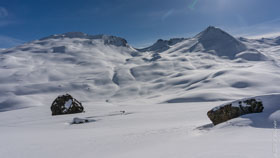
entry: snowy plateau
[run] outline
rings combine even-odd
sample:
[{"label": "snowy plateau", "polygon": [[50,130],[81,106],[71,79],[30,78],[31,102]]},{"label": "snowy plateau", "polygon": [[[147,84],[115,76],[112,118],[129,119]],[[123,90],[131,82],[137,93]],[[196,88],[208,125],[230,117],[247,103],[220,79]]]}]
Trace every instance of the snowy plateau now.
[{"label": "snowy plateau", "polygon": [[[249,39],[241,37],[237,38],[218,28],[210,26],[192,38],[175,38],[168,40],[159,40],[151,46],[143,49],[136,49],[129,45],[125,39],[116,36],[100,35],[90,35],[79,32],[73,32],[54,35],[26,43],[16,47],[0,50],[0,158],[114,158],[265,158],[280,158],[280,132],[278,128],[280,120],[280,37],[276,38]],[[207,112],[213,108],[235,100],[254,96],[263,101],[264,109],[262,113],[245,115],[214,126],[207,116]],[[69,93],[83,104],[86,113],[52,116],[50,108],[52,102],[57,96],[65,93]],[[72,124],[73,118],[89,118],[88,122],[81,124]]]}]

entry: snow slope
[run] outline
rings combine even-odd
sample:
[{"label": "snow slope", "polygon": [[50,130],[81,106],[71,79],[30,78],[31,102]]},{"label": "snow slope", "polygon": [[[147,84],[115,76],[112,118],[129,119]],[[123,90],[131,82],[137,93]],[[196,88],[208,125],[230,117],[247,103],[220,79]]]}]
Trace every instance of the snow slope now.
[{"label": "snow slope", "polygon": [[[152,46],[142,49],[136,49],[130,46],[125,39],[119,37],[104,35],[89,35],[78,32],[73,32],[54,35],[26,43],[17,47],[0,51],[0,119],[4,121],[0,122],[0,157],[107,157],[207,157],[273,157],[275,145],[273,134],[279,135],[278,130],[273,128],[275,120],[279,121],[278,113],[279,107],[277,102],[280,91],[280,46],[278,42],[279,38],[254,40],[234,37],[219,28],[209,27],[192,38],[176,38],[168,40],[159,40]],[[212,108],[226,102],[246,97],[273,94],[264,96],[267,103],[268,111],[260,115],[254,114],[235,119],[229,122],[212,127],[206,113]],[[83,103],[86,113],[51,117],[50,104],[57,96],[67,92]],[[89,123],[77,125],[71,124],[74,117],[82,118],[87,117],[91,119]],[[125,114],[120,113],[125,110]]]},{"label": "snow slope", "polygon": [[[20,46],[2,51],[0,55],[0,102],[0,111],[35,106],[48,105],[57,95],[68,92],[78,97],[83,101],[107,101],[116,102],[126,100],[144,100],[155,103],[166,102],[170,103],[196,101],[218,101],[236,99],[247,96],[279,92],[279,68],[277,60],[278,45],[270,45],[253,41],[246,41],[242,42],[218,28],[210,27],[193,37],[189,38],[172,39],[168,41],[160,40],[150,47],[141,50],[135,49],[128,45],[125,39],[119,37],[103,35],[97,35],[93,36],[78,32],[67,33],[58,35],[54,35],[27,43]],[[260,46],[254,48],[255,44]]]},{"label": "snow slope", "polygon": [[[235,119],[217,126],[213,127],[206,115],[207,110],[215,106],[222,104],[222,102],[207,102],[167,104],[138,104],[134,102],[130,102],[115,104],[107,103],[85,102],[86,113],[52,117],[48,106],[43,106],[10,111],[1,113],[0,119],[6,121],[1,121],[0,126],[0,157],[23,158],[39,157],[44,158],[55,157],[67,157],[72,158],[79,157],[88,158],[92,157],[109,158],[128,158],[132,157],[137,158],[147,157],[156,158],[168,158],[172,157],[181,158],[189,157],[200,158],[206,157],[217,158],[225,158],[252,157],[256,158],[271,157],[275,156],[273,150],[279,147],[279,129],[274,129],[273,122],[260,122],[258,123],[259,119],[267,118],[265,113],[261,115],[254,114]],[[90,117],[91,122],[83,124],[71,124],[73,117]],[[278,101],[271,105],[278,105],[279,94],[273,98]],[[127,114],[120,114],[120,110],[125,110]],[[275,113],[279,113],[279,107]]]}]

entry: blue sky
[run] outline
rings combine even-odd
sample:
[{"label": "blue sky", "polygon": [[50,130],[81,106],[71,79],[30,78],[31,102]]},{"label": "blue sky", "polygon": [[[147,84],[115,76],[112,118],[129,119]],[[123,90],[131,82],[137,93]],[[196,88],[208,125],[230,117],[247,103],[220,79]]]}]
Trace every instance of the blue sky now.
[{"label": "blue sky", "polygon": [[272,35],[280,33],[280,0],[0,0],[0,47],[11,47],[23,42],[33,40],[53,34],[76,31],[84,32],[90,34],[106,34],[124,37],[133,47],[144,47],[154,42],[160,38],[167,39],[173,37],[189,37],[201,31],[210,25],[217,26],[234,35],[239,36],[255,36],[263,34],[268,34]]}]

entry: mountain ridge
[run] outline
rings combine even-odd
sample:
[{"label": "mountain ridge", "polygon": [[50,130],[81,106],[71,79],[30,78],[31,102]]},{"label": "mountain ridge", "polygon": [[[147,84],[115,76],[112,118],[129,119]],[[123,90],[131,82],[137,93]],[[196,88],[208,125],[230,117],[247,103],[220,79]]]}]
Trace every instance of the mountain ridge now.
[{"label": "mountain ridge", "polygon": [[40,39],[38,39],[42,41],[50,39],[55,39],[72,38],[76,38],[89,39],[93,40],[96,39],[100,39],[104,40],[104,44],[112,44],[118,46],[127,46],[127,41],[123,38],[111,35],[97,34],[99,35],[91,35],[81,32],[66,32],[68,33],[57,34],[51,35]]},{"label": "mountain ridge", "polygon": [[[247,47],[245,51],[235,52],[233,59],[214,52],[217,47],[227,49],[228,46],[221,43],[214,42],[215,48],[212,52],[212,47],[205,45],[204,41],[210,32],[191,38],[180,38],[169,40],[161,40],[157,42],[169,47],[165,50],[155,51],[148,50],[141,52],[125,43],[120,38],[109,36],[93,36],[82,33],[68,33],[26,43],[17,47],[4,50],[0,52],[0,72],[4,75],[0,75],[0,106],[10,102],[12,108],[21,108],[25,105],[40,106],[60,94],[68,92],[79,97],[82,101],[111,102],[117,102],[125,100],[137,100],[160,103],[166,102],[222,101],[226,100],[237,99],[241,96],[258,95],[265,93],[278,92],[279,87],[275,85],[280,85],[279,54],[280,48],[276,45],[271,45],[250,40],[241,42]],[[214,32],[232,40],[233,37],[213,28],[208,28]],[[193,50],[189,50],[195,45],[201,45]],[[272,81],[273,85],[267,85],[267,81]],[[225,95],[224,91],[232,91]],[[108,39],[109,43],[103,42]],[[42,99],[33,99],[38,97]]]},{"label": "mountain ridge", "polygon": [[[130,46],[126,39],[117,36],[100,34],[95,35],[91,35],[81,32],[68,32],[60,34],[56,34],[41,38],[42,39],[32,41],[18,46],[17,47],[31,43],[35,43],[44,44],[44,41],[54,39],[61,40],[69,38],[72,39],[84,39],[88,40],[88,44],[92,43],[90,40],[103,40],[105,45],[110,45],[133,48],[135,51],[131,54],[136,57],[139,53],[152,52],[157,53],[153,56],[157,56],[157,54],[168,50],[177,44],[189,40],[197,40],[197,42],[188,47],[187,52],[205,52],[219,56],[225,56],[231,59],[235,59],[238,53],[248,50],[246,43],[251,40],[242,37],[236,38],[219,28],[212,26],[210,26],[193,37],[189,38],[171,38],[167,40],[159,39],[153,44],[145,48],[134,48]],[[260,42],[272,45],[280,45],[280,37],[277,37],[273,39],[261,39],[256,41]],[[8,50],[13,49],[13,48],[4,49],[0,50],[0,51],[5,52],[12,52]]]}]

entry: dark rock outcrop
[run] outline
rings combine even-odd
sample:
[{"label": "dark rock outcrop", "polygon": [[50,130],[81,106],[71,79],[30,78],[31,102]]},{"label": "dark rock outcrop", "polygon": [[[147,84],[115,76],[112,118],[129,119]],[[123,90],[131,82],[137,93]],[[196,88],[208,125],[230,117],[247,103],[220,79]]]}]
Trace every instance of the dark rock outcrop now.
[{"label": "dark rock outcrop", "polygon": [[65,94],[65,95],[58,96],[53,102],[51,106],[52,115],[60,115],[67,114],[80,113],[84,111],[84,109],[81,103],[70,95],[69,94]]},{"label": "dark rock outcrop", "polygon": [[215,125],[227,121],[231,119],[236,118],[242,115],[253,113],[258,113],[262,112],[264,108],[261,100],[257,100],[253,98],[249,98],[251,99],[246,99],[239,101],[237,101],[230,103],[214,108],[207,113],[207,114],[209,118],[213,123]]},{"label": "dark rock outcrop", "polygon": [[66,47],[64,46],[59,46],[51,48],[53,49],[53,53],[65,53]]},{"label": "dark rock outcrop", "polygon": [[159,39],[156,43],[153,44],[153,45],[146,48],[138,49],[138,51],[143,52],[151,51],[153,52],[160,53],[167,50],[172,46],[183,41],[187,39],[188,38],[172,38],[168,40]]}]

